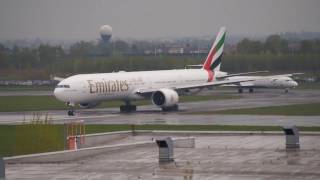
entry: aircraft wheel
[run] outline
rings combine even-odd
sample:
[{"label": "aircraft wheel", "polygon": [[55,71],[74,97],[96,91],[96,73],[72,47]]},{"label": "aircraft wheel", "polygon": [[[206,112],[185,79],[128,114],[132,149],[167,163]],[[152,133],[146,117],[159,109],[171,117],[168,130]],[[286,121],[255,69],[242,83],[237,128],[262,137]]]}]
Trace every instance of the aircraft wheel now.
[{"label": "aircraft wheel", "polygon": [[254,91],[254,89],[250,88],[249,91],[249,93],[253,93]]},{"label": "aircraft wheel", "polygon": [[120,112],[125,113],[135,112],[136,110],[136,106],[134,105],[124,105],[120,106]]},{"label": "aircraft wheel", "polygon": [[243,93],[243,89],[238,89],[238,93]]},{"label": "aircraft wheel", "polygon": [[131,105],[130,107],[130,111],[133,112],[135,112],[137,108],[136,107],[135,105]]},{"label": "aircraft wheel", "polygon": [[175,105],[171,107],[164,107],[163,106],[162,111],[165,112],[178,111],[179,109],[178,105]]},{"label": "aircraft wheel", "polygon": [[68,116],[74,116],[75,115],[74,110],[69,110],[68,112]]}]

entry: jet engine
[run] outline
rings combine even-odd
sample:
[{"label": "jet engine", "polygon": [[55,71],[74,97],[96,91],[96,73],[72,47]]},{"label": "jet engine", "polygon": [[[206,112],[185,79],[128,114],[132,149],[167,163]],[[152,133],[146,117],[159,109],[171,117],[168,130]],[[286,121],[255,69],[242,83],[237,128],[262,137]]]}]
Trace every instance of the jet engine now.
[{"label": "jet engine", "polygon": [[175,90],[169,89],[161,89],[153,93],[152,97],[151,97],[153,104],[157,106],[162,108],[166,108],[176,106],[179,100],[179,96],[177,92]]},{"label": "jet engine", "polygon": [[93,108],[99,105],[101,103],[96,102],[92,102],[90,103],[81,103],[78,105],[82,108],[86,109]]}]

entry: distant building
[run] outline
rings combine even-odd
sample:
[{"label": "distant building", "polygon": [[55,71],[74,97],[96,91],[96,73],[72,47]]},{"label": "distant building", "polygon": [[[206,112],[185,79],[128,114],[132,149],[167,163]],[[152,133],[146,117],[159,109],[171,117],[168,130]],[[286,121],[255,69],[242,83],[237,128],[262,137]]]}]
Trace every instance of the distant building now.
[{"label": "distant building", "polygon": [[147,55],[151,55],[152,53],[152,51],[148,50],[144,50],[144,54]]},{"label": "distant building", "polygon": [[172,47],[168,49],[168,54],[184,54],[184,48],[182,47]]},{"label": "distant building", "polygon": [[207,49],[198,49],[196,50],[192,50],[191,49],[190,54],[195,54],[193,55],[200,54],[208,54],[209,52],[209,50]]},{"label": "distant building", "polygon": [[158,55],[163,54],[163,50],[160,48],[156,48],[153,50],[144,50],[144,54],[147,55]]},{"label": "distant building", "polygon": [[299,42],[292,42],[288,44],[288,48],[289,52],[293,53],[296,52],[300,51],[301,47],[301,43]]}]

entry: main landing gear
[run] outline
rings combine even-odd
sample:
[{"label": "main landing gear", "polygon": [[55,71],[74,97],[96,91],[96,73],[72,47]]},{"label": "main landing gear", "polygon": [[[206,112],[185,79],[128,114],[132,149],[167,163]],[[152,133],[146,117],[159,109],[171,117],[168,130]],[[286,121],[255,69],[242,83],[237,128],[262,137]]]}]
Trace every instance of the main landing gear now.
[{"label": "main landing gear", "polygon": [[[253,88],[249,88],[248,92],[250,93],[254,93],[254,89]],[[243,89],[241,88],[239,88],[238,90],[238,94],[239,92],[240,94],[243,93]]]},{"label": "main landing gear", "polygon": [[176,103],[176,105],[169,107],[163,107],[162,110],[163,112],[167,112],[178,111],[179,109],[179,107]]},{"label": "main landing gear", "polygon": [[120,107],[120,111],[121,113],[125,113],[136,112],[136,105],[129,104],[131,103],[129,101],[125,101],[125,105],[121,105]]},{"label": "main landing gear", "polygon": [[75,104],[73,103],[68,102],[66,103],[67,105],[70,109],[68,111],[68,116],[74,116],[75,115],[75,111],[74,108]]},{"label": "main landing gear", "polygon": [[73,110],[68,110],[68,116],[74,116],[75,115],[75,111]]}]

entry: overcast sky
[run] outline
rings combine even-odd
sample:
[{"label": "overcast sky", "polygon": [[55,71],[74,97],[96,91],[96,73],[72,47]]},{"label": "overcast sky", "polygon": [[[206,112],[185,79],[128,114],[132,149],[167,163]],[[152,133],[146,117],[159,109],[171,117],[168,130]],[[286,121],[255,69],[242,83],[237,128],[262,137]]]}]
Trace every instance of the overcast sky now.
[{"label": "overcast sky", "polygon": [[198,36],[216,34],[220,26],[226,26],[229,33],[235,35],[256,35],[269,34],[281,32],[294,32],[307,31],[320,32],[320,0],[0,0],[0,39],[23,39],[28,38],[63,39],[96,39],[99,37],[98,30],[101,25],[108,24],[113,27],[113,36],[120,38],[135,38],[142,39],[164,37]]}]

